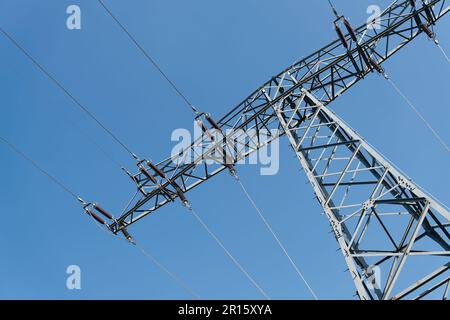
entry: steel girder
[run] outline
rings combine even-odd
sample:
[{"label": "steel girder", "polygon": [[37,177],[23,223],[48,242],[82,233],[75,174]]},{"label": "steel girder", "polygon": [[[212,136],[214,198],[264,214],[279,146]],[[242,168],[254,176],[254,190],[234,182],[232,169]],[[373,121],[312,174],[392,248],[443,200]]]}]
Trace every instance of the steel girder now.
[{"label": "steel girder", "polygon": [[295,108],[287,107],[280,103],[275,104],[273,108],[300,162],[331,225],[344,257],[360,298],[364,300],[373,299],[392,299],[432,297],[446,298],[450,281],[450,212],[420,188],[391,164],[356,132],[307,91],[302,89],[303,93]]},{"label": "steel girder", "polygon": [[[277,104],[294,106],[302,95],[301,89],[304,88],[317,97],[322,104],[327,105],[368,74],[378,69],[367,60],[372,60],[379,66],[425,30],[418,24],[418,20],[430,28],[450,10],[447,5],[450,0],[433,0],[420,6],[414,6],[412,1],[394,1],[379,17],[380,29],[372,28],[366,24],[354,30],[358,41],[353,41],[350,33],[344,35],[349,46],[348,51],[339,39],[291,66],[267,82],[221,119],[218,123],[223,130],[230,129],[234,132],[232,138],[236,138],[236,134],[247,137],[247,142],[236,147],[232,160],[237,163],[284,134],[283,130],[272,107]],[[175,184],[184,194],[227,168],[219,160],[205,163],[204,159],[217,158],[212,156],[217,150],[217,144],[212,144],[208,136],[203,136],[183,152],[158,163],[157,167],[166,175],[165,179],[159,177],[157,184],[140,172],[130,175],[136,183],[141,196],[132,204],[131,208],[109,225],[114,234],[132,224],[166,204],[175,200],[179,195]],[[194,154],[196,158],[191,161],[183,161],[187,154]],[[220,147],[224,150],[228,149],[229,139]]]}]

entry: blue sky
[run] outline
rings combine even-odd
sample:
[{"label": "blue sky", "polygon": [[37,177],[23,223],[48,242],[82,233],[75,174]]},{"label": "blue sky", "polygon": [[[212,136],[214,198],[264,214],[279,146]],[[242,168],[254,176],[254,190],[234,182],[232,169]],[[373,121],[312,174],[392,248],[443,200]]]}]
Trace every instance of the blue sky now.
[{"label": "blue sky", "polygon": [[[198,107],[219,118],[261,84],[297,59],[316,50],[336,37],[331,24],[333,19],[326,1],[264,0],[194,1],[104,0],[110,8]],[[4,225],[0,234],[0,298],[73,299],[182,299],[191,297],[132,247],[99,231],[73,199],[4,146],[0,146],[0,193]],[[96,1],[60,1],[2,0],[0,4],[0,25],[10,33],[84,104],[136,152],[155,161],[167,158],[173,145],[169,137],[175,128],[192,128],[192,114],[136,49]],[[1,100],[0,134],[13,142],[84,198],[97,201],[117,215],[135,190],[129,179],[85,137],[90,136],[125,166],[132,168],[134,162],[1,34],[0,38]],[[260,176],[258,166],[241,166],[238,172],[320,298],[352,299],[355,289],[333,236],[309,185],[286,141],[282,139],[280,173],[274,176]],[[382,77],[373,74],[333,103],[334,110],[404,171],[439,199],[448,204],[449,155]],[[233,179],[223,173],[192,192],[189,197],[198,212],[273,299],[311,299],[310,295],[274,242]],[[130,230],[139,242],[164,264],[183,279],[204,299],[260,299],[260,295],[180,204],[166,207],[137,224]],[[449,66],[432,42],[421,36],[386,64],[386,70],[446,140],[450,141],[448,98]],[[388,1],[374,0],[334,1],[356,26],[367,20],[366,8],[371,4],[387,5]],[[71,264],[80,265],[82,273],[82,290],[67,290],[65,270]],[[66,7],[71,4],[80,5],[82,13],[82,30],[66,29]],[[443,47],[450,51],[450,19],[446,16],[435,29]]]}]

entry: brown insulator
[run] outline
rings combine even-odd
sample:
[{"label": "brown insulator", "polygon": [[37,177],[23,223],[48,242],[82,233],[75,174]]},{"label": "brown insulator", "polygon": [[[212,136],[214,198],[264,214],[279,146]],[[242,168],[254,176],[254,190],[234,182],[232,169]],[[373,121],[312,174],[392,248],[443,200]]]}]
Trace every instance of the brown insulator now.
[{"label": "brown insulator", "polygon": [[353,41],[357,42],[357,39],[356,34],[353,28],[349,22],[345,17],[343,20],[343,22],[347,29],[349,33],[350,34]]},{"label": "brown insulator", "polygon": [[230,172],[232,176],[236,176],[237,170],[236,170],[234,165],[232,164],[230,164],[226,163],[225,165]]},{"label": "brown insulator", "polygon": [[429,23],[434,24],[435,24],[435,18],[433,13],[430,7],[424,3],[423,7],[428,19]]},{"label": "brown insulator", "polygon": [[208,130],[201,120],[200,118],[196,118],[195,120],[197,125],[201,128],[204,133],[206,133]]},{"label": "brown insulator", "polygon": [[124,228],[120,229],[120,230],[124,236],[129,242],[133,242],[133,238],[132,237],[128,232],[126,229],[127,228]]},{"label": "brown insulator", "polygon": [[[219,126],[209,115],[205,115],[205,117],[212,127],[217,130],[223,134],[223,132],[221,128]],[[226,159],[224,165],[224,166],[228,168],[232,175],[235,176],[236,172],[236,171],[234,167],[232,164],[226,163]],[[280,92],[283,94],[284,93],[284,88],[280,88]],[[281,90],[282,90],[283,90],[282,93]]]},{"label": "brown insulator", "polygon": [[155,184],[158,184],[158,182],[156,178],[144,168],[143,167],[139,167],[139,171],[150,180]]},{"label": "brown insulator", "polygon": [[378,73],[383,74],[384,74],[384,70],[376,61],[371,58],[368,58],[371,65]]},{"label": "brown insulator", "polygon": [[427,24],[423,23],[422,25],[421,23],[421,28],[427,35],[430,39],[434,39],[435,37],[435,35],[428,26]]},{"label": "brown insulator", "polygon": [[86,213],[96,220],[99,223],[103,225],[105,225],[106,224],[104,220],[99,217],[99,216],[94,213],[89,209],[85,209]]},{"label": "brown insulator", "polygon": [[176,191],[176,192],[180,199],[184,204],[189,203],[186,197],[183,192],[179,186],[179,185],[174,182],[172,184],[174,187]]},{"label": "brown insulator", "polygon": [[93,204],[93,208],[107,218],[111,220],[112,218],[113,220],[113,216],[104,209],[97,204]]},{"label": "brown insulator", "polygon": [[215,140],[214,136],[210,134],[207,128],[204,124],[200,118],[196,118],[195,120],[197,124],[201,129],[203,133],[207,134],[209,138],[213,141]]},{"label": "brown insulator", "polygon": [[205,114],[205,117],[209,123],[210,123],[213,128],[217,130],[222,131],[218,124],[210,117],[211,116],[207,114],[206,116]]},{"label": "brown insulator", "polygon": [[147,161],[147,165],[152,169],[160,176],[163,178],[166,178],[166,175],[155,165],[151,162],[149,161]]},{"label": "brown insulator", "polygon": [[335,28],[336,32],[342,43],[344,47],[348,50],[349,50],[349,45],[344,35],[341,30],[337,24],[335,24]]},{"label": "brown insulator", "polygon": [[422,22],[419,15],[417,13],[415,14],[414,15],[414,19],[416,23],[416,24],[419,28],[423,28],[421,27],[423,23]]}]

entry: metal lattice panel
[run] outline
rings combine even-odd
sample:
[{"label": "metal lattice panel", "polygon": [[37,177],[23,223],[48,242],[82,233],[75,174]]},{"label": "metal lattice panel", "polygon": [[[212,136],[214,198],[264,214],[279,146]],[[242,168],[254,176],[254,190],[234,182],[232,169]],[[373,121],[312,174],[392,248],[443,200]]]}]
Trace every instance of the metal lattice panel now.
[{"label": "metal lattice panel", "polygon": [[[360,298],[365,299],[392,299],[425,297],[440,290],[441,298],[446,298],[450,281],[450,213],[383,158],[380,154],[352,129],[310,94],[303,89],[303,95],[294,108],[278,104],[273,107],[288,137],[328,218],[354,281]],[[374,270],[380,273],[381,278],[374,284],[366,279],[374,280]],[[422,263],[425,258],[426,264]]]},{"label": "metal lattice panel", "polygon": [[[166,204],[179,198],[186,204],[185,196],[187,192],[282,136],[286,134],[309,179],[331,225],[361,299],[393,299],[435,297],[447,298],[450,284],[450,214],[447,210],[388,162],[353,130],[326,107],[332,101],[372,71],[383,73],[382,64],[422,32],[433,38],[432,26],[450,10],[445,0],[424,1],[419,9],[412,0],[392,3],[380,16],[381,28],[377,29],[364,25],[354,30],[347,24],[348,34],[342,34],[339,39],[283,71],[258,89],[217,123],[220,133],[230,128],[232,133],[213,139],[208,130],[188,148],[156,165],[142,161],[138,162],[139,172],[130,176],[136,184],[141,196],[130,209],[110,225],[112,232],[125,231],[127,227]],[[186,161],[187,155],[194,158]]]},{"label": "metal lattice panel", "polygon": [[[283,71],[253,93],[218,122],[221,128],[244,132],[251,138],[246,147],[248,151],[236,153],[235,162],[266,145],[284,133],[271,106],[277,103],[293,104],[301,94],[301,89],[305,88],[320,100],[325,106],[331,102],[372,71],[377,71],[375,66],[368,62],[368,58],[379,66],[425,30],[417,23],[418,19],[430,27],[450,11],[447,0],[434,0],[421,7],[412,6],[412,1],[393,2],[380,16],[381,29],[371,28],[365,25],[354,30],[358,41],[353,40],[351,34],[344,35],[349,47],[347,51],[339,39],[335,41]],[[227,168],[220,163],[205,164],[202,160],[209,157],[217,148],[209,143],[207,136],[193,143],[183,155],[171,157],[157,165],[171,180],[161,179],[156,184],[142,173],[130,174],[136,182],[141,193],[142,197],[137,200],[130,209],[109,226],[115,232],[132,224],[173,200],[179,195],[173,187],[174,183],[185,193]],[[180,163],[186,153],[196,154],[198,158],[186,163]],[[272,135],[270,129],[280,129],[278,133]],[[198,146],[203,146],[201,152]],[[223,149],[228,148],[224,144]]]}]

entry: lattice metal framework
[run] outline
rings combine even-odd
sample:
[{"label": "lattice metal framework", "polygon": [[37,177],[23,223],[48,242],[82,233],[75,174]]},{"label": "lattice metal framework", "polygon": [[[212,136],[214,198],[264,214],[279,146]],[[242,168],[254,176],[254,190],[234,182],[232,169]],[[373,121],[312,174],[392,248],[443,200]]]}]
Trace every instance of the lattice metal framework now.
[{"label": "lattice metal framework", "polygon": [[[218,124],[224,132],[230,130],[225,139],[212,140],[205,134],[184,151],[153,166],[148,166],[145,160],[138,162],[139,172],[128,173],[136,184],[141,195],[132,205],[130,209],[109,225],[114,234],[124,229],[168,203],[184,197],[186,193],[229,167],[226,163],[237,163],[281,136],[287,134],[307,173],[334,229],[355,282],[359,296],[363,299],[403,298],[447,272],[449,263],[436,270],[436,277],[424,278],[404,292],[393,293],[393,288],[401,281],[399,277],[408,256],[448,256],[448,212],[416,187],[407,179],[391,166],[358,136],[326,109],[327,105],[371,72],[383,73],[381,65],[422,32],[433,38],[433,25],[449,11],[448,0],[434,0],[418,4],[414,1],[394,1],[379,17],[380,28],[373,28],[367,24],[343,34],[343,38],[335,41],[291,66],[267,82],[221,119]],[[368,275],[370,266],[384,266],[393,261],[395,262],[388,272],[389,280],[383,287],[371,292],[364,280]],[[333,131],[330,136],[341,141],[325,147],[318,146],[319,136],[302,135],[300,131],[312,123],[312,115],[316,121],[323,121],[323,125],[313,124],[313,132],[324,126]],[[396,239],[383,220],[393,212],[409,221],[406,228],[399,228],[406,238]],[[344,149],[352,151],[349,157],[342,157],[342,162],[347,161],[348,167],[333,170],[339,157],[329,155],[316,163],[312,154]],[[372,190],[373,194],[363,194],[354,207],[338,208],[355,194],[352,190],[363,187]],[[375,220],[380,222],[381,232],[374,234],[373,246],[362,246]],[[418,240],[427,238],[441,249],[415,250]],[[385,235],[393,248],[385,249],[382,242]],[[374,176],[363,180],[355,180],[364,174]],[[325,124],[324,119],[335,122],[331,127]],[[325,173],[319,170],[330,161]],[[312,149],[306,150],[302,147],[308,142]],[[344,202],[335,200],[336,196],[343,196]],[[357,231],[350,227],[349,223],[356,223]],[[329,181],[331,177],[338,177],[341,181]],[[348,175],[355,176],[354,180],[348,180]],[[352,208],[358,213],[346,212]],[[435,285],[441,288],[445,281],[440,284]],[[359,164],[358,168],[353,167],[355,163]],[[389,212],[397,207],[403,208]]]},{"label": "lattice metal framework", "polygon": [[274,110],[288,137],[292,147],[304,169],[319,201],[331,225],[357,289],[360,299],[386,299],[421,298],[442,290],[440,298],[446,298],[450,281],[450,212],[429,196],[385,159],[357,133],[304,89],[303,95],[295,108],[287,108],[280,104],[274,105]]}]

